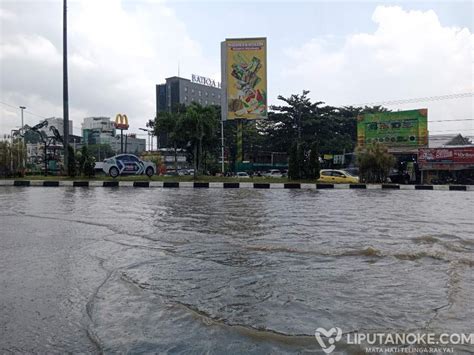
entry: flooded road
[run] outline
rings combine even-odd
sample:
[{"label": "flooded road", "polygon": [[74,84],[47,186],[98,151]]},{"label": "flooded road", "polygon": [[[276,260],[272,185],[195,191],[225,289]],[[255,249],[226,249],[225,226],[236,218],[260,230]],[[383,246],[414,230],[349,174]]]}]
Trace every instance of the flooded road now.
[{"label": "flooded road", "polygon": [[[314,336],[316,328],[340,327],[344,332],[401,332],[472,333],[474,314],[474,193],[448,191],[304,190],[77,188],[32,188],[2,187],[0,193],[0,352],[61,352],[278,353],[323,353]],[[361,353],[362,347],[340,343],[337,347],[338,353]],[[471,352],[473,346],[457,345],[454,353]]]}]

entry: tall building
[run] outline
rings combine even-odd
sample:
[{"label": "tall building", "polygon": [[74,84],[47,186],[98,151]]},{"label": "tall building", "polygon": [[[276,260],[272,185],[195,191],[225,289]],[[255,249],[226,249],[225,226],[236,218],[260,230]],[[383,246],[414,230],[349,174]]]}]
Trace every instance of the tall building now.
[{"label": "tall building", "polygon": [[[95,144],[106,144],[110,145],[113,151],[117,154],[121,152],[121,138],[120,134],[116,134],[115,122],[109,117],[86,117],[83,121],[82,126],[83,140],[84,144],[94,145]],[[139,154],[145,150],[146,139],[141,139],[136,137],[136,134],[131,133],[129,134],[124,133],[123,142],[124,148],[124,152]]]},{"label": "tall building", "polygon": [[86,117],[83,121],[82,126],[82,130],[83,140],[85,144],[108,144],[109,137],[115,137],[115,127],[114,122],[111,121],[110,117]]},{"label": "tall building", "polygon": [[179,104],[189,105],[193,102],[196,102],[204,106],[211,105],[221,105],[221,100],[222,90],[219,83],[214,80],[193,74],[191,80],[175,76],[174,77],[166,78],[166,83],[158,85],[156,85],[156,112],[170,112],[175,105]]}]

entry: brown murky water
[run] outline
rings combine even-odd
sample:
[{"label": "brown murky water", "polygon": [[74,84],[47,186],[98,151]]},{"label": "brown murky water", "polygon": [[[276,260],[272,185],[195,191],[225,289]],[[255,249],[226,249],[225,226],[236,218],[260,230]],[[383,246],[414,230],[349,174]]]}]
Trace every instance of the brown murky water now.
[{"label": "brown murky water", "polygon": [[[474,306],[474,223],[473,218],[474,194],[463,192],[426,191],[371,191],[343,190],[321,191],[188,189],[21,188],[1,187],[0,195],[0,352],[60,352],[279,353],[322,352],[314,336],[315,328],[339,327],[345,332],[473,332]],[[363,349],[340,343],[336,350],[345,353],[357,353]],[[473,348],[457,345],[454,352],[470,352]]]}]

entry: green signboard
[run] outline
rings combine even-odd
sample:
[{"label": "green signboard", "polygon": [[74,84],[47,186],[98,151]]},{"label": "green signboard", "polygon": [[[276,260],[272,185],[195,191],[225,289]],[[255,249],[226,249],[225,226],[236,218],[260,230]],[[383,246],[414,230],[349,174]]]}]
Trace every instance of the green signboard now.
[{"label": "green signboard", "polygon": [[426,147],[428,143],[427,124],[427,109],[367,114],[359,116],[357,120],[357,124],[358,146],[361,147],[373,144],[378,142],[388,147]]}]

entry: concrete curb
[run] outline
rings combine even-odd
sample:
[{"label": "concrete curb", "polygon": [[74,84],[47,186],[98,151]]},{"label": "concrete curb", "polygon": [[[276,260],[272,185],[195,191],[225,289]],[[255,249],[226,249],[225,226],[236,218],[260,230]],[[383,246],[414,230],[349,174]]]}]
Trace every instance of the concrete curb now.
[{"label": "concrete curb", "polygon": [[387,184],[333,184],[311,183],[261,183],[239,182],[197,182],[143,181],[118,181],[114,180],[106,181],[94,181],[80,180],[76,181],[52,180],[0,180],[0,186],[35,187],[101,187],[112,188],[123,187],[146,188],[194,188],[207,189],[211,188],[224,189],[278,189],[282,190],[307,189],[315,190],[328,189],[350,189],[373,190],[425,190],[448,191],[474,191],[474,185],[409,185]]}]

